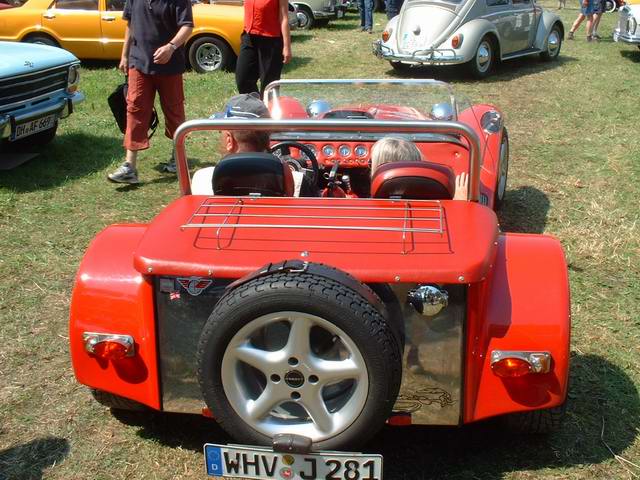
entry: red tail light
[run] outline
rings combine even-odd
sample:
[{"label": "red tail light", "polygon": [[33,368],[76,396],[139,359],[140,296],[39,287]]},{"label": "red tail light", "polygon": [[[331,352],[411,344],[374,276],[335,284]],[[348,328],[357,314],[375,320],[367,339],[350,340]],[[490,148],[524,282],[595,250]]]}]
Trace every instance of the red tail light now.
[{"label": "red tail light", "polygon": [[390,31],[385,29],[382,33],[382,40],[385,42],[387,42],[389,39],[391,35],[391,33]]},{"label": "red tail light", "polygon": [[529,374],[532,370],[532,366],[528,361],[518,358],[505,358],[492,364],[491,367],[493,371],[497,376],[504,377],[520,377]]}]

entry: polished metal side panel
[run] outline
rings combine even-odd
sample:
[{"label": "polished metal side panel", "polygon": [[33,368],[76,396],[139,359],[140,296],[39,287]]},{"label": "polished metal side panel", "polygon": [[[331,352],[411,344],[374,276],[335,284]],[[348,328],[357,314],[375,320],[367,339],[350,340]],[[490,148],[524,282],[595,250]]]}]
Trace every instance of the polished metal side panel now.
[{"label": "polished metal side panel", "polygon": [[[413,424],[446,425],[459,425],[462,412],[462,397],[464,320],[466,315],[466,287],[462,285],[442,286],[449,293],[449,305],[434,317],[424,317],[406,302],[407,294],[416,284],[395,284],[392,289],[403,312],[404,329],[406,337],[403,358],[403,376],[400,392],[393,412],[411,414]],[[198,295],[192,295],[174,278],[165,277],[156,280],[156,298],[158,325],[159,357],[163,411],[201,414],[205,406],[197,379],[197,365],[196,352],[200,334],[211,312],[231,280],[216,280]]]},{"label": "polished metal side panel", "polygon": [[403,375],[400,393],[394,407],[394,412],[411,414],[412,424],[445,425],[459,425],[462,417],[463,346],[466,311],[466,287],[462,285],[441,286],[449,295],[449,305],[434,317],[426,317],[418,313],[406,300],[408,291],[416,286],[413,284],[395,284],[392,288],[403,311],[405,333],[406,337],[403,358]]},{"label": "polished metal side panel", "polygon": [[211,312],[231,280],[219,280],[213,279],[213,283],[196,295],[190,294],[176,278],[163,277],[156,280],[156,298],[158,325],[158,345],[162,398],[162,410],[172,412],[195,413],[200,414],[205,406],[197,379],[197,365],[196,352],[201,332]]}]

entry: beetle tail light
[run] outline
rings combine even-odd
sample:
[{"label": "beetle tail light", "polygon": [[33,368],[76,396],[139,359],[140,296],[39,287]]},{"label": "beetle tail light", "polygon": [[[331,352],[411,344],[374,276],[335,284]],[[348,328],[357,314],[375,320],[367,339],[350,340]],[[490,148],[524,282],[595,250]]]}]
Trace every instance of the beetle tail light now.
[{"label": "beetle tail light", "polygon": [[84,343],[86,351],[98,358],[109,360],[121,360],[127,357],[131,357],[135,355],[135,349],[133,337],[125,335],[85,332],[83,335]]},{"label": "beetle tail light", "polygon": [[382,38],[383,42],[387,42],[391,36],[392,32],[392,29],[385,29],[382,33]]},{"label": "beetle tail light", "polygon": [[452,47],[455,49],[459,48],[461,46],[463,39],[463,35],[461,34],[456,34],[452,39]]},{"label": "beetle tail light", "polygon": [[491,355],[491,368],[494,374],[503,378],[509,378],[520,377],[532,373],[548,373],[551,368],[551,355],[547,352],[504,351],[494,350]]}]

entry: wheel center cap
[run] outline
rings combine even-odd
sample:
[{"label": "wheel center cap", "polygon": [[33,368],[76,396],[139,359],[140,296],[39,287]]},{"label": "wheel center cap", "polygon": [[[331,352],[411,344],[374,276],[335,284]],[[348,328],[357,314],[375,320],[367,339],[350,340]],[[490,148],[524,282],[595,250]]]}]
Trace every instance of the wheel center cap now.
[{"label": "wheel center cap", "polygon": [[291,370],[286,373],[284,378],[287,385],[293,388],[297,388],[303,385],[305,380],[304,376],[300,371],[296,370]]}]

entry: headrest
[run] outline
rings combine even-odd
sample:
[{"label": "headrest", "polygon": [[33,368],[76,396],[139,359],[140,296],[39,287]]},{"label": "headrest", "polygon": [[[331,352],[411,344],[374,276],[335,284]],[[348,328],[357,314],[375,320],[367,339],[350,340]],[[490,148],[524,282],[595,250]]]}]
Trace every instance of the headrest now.
[{"label": "headrest", "polygon": [[212,183],[214,195],[241,196],[256,194],[263,196],[293,196],[294,190],[294,184],[291,170],[280,159],[269,153],[257,152],[247,152],[227,155],[216,166],[213,174]]},{"label": "headrest", "polygon": [[394,162],[381,165],[374,174],[371,184],[371,198],[386,198],[397,197],[401,198],[423,200],[452,199],[455,191],[455,176],[453,171],[449,166],[428,162]]}]

